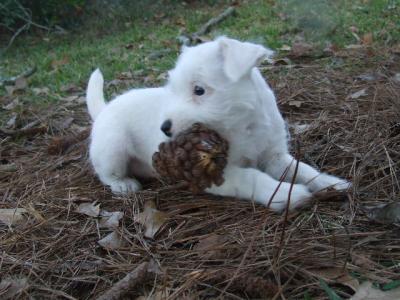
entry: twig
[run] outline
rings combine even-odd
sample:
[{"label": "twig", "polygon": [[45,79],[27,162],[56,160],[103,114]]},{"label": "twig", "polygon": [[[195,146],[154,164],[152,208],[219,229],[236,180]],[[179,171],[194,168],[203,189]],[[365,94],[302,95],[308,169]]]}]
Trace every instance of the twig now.
[{"label": "twig", "polygon": [[97,300],[115,300],[120,299],[133,288],[138,284],[143,282],[148,279],[150,274],[156,274],[160,272],[154,260],[149,262],[143,262],[132,271],[129,273],[122,279],[115,284],[108,290],[99,297],[98,296]]},{"label": "twig", "polygon": [[46,26],[37,23],[32,20],[32,16],[30,12],[22,5],[16,0],[13,1],[17,5],[20,10],[22,14],[17,13],[13,10],[10,10],[7,6],[7,5],[0,3],[0,9],[4,10],[5,11],[10,15],[15,17],[25,22],[25,24],[18,29],[14,34],[7,45],[2,51],[3,53],[7,51],[10,47],[18,35],[25,30],[29,30],[29,29],[32,25],[38,28],[45,30],[50,31],[50,28]]},{"label": "twig", "polygon": [[277,250],[276,257],[277,261],[282,250],[286,231],[286,227],[290,208],[291,198],[292,191],[294,186],[298,171],[298,169],[300,161],[300,147],[298,142],[297,140],[296,159],[296,163],[294,173],[291,182],[288,195],[288,200],[286,204],[286,208],[284,216],[284,220],[282,226],[281,236],[280,239],[279,247]]},{"label": "twig", "polygon": [[235,8],[231,6],[224,11],[216,17],[212,18],[206,23],[196,32],[191,35],[182,35],[178,37],[182,44],[187,45],[189,45],[197,43],[202,41],[201,36],[207,34],[211,29],[213,27],[220,23],[225,19],[235,13]]},{"label": "twig", "polygon": [[33,67],[26,70],[20,74],[16,76],[8,78],[2,79],[0,77],[0,86],[5,85],[11,85],[15,84],[16,80],[20,78],[25,78],[29,77],[34,74],[37,70],[36,66]]},{"label": "twig", "polygon": [[16,38],[18,36],[24,31],[29,29],[30,25],[30,23],[26,23],[18,29],[13,35],[9,41],[7,45],[3,50],[3,52],[5,52],[9,49]]},{"label": "twig", "polygon": [[[233,275],[230,279],[228,283],[223,290],[218,299],[222,299],[220,298],[225,294],[228,289],[233,283],[235,279],[237,279],[239,272],[243,266],[246,259],[252,248],[255,241],[256,236],[259,230],[262,230],[266,226],[268,218],[265,218],[264,222],[259,225],[253,233],[251,240],[243,256],[239,265],[236,269],[234,274]],[[288,166],[280,177],[278,186],[276,187],[269,200],[268,201],[267,208],[268,210],[274,198],[280,187],[286,176],[289,171],[290,166]]]},{"label": "twig", "polygon": [[211,19],[205,24],[195,33],[192,36],[196,38],[197,37],[205,34],[209,32],[211,28],[212,27],[218,24],[224,20],[226,18],[234,13],[235,11],[234,7],[230,6],[232,7],[228,7],[226,10],[216,17]]}]

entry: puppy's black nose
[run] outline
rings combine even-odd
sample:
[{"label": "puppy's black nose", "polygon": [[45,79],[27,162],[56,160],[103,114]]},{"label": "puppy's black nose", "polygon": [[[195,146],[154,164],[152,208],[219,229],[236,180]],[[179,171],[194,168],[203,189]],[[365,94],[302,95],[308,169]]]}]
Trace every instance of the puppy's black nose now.
[{"label": "puppy's black nose", "polygon": [[170,120],[166,120],[161,126],[161,131],[163,131],[163,132],[166,136],[171,137],[172,135],[171,130],[172,126],[172,122]]}]

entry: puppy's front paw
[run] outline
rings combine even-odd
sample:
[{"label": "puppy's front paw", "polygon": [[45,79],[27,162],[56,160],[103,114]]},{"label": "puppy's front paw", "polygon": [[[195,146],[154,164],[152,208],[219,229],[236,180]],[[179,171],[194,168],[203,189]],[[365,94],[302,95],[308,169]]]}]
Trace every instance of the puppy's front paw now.
[{"label": "puppy's front paw", "polygon": [[328,188],[333,188],[337,190],[345,190],[351,187],[352,183],[348,181],[334,176],[322,173],[320,175],[316,177],[307,184],[308,188],[313,192],[317,192]]},{"label": "puppy's front paw", "polygon": [[125,179],[116,180],[110,184],[110,187],[113,193],[118,194],[127,194],[132,192],[136,192],[140,190],[142,188],[140,183],[134,179],[129,178],[125,178]]}]

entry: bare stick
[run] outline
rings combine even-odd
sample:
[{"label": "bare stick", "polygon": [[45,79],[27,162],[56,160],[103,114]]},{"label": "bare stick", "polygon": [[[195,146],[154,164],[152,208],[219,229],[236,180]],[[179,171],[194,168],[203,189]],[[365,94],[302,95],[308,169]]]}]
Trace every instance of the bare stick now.
[{"label": "bare stick", "polygon": [[148,262],[143,262],[132,271],[129,273],[122,279],[115,284],[108,290],[99,297],[98,296],[97,300],[115,300],[120,299],[127,293],[134,288],[137,284],[142,283],[147,279],[150,274],[160,273],[158,267],[154,261]]},{"label": "bare stick", "polygon": [[212,18],[205,24],[196,32],[191,35],[186,35],[184,34],[178,37],[178,39],[182,44],[187,45],[193,44],[202,41],[201,36],[207,34],[211,29],[213,27],[220,23],[225,19],[235,13],[235,8],[231,6],[224,11],[219,15],[216,17]]},{"label": "bare stick", "polygon": [[205,24],[195,33],[192,35],[195,39],[196,38],[209,32],[211,28],[212,27],[218,24],[224,20],[226,18],[234,13],[235,11],[234,7],[230,6],[232,7],[228,7],[226,10],[216,17],[211,19]]}]

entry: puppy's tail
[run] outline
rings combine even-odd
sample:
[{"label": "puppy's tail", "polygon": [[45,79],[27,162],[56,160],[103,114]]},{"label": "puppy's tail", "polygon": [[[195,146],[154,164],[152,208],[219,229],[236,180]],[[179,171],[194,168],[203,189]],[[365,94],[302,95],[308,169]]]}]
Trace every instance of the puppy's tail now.
[{"label": "puppy's tail", "polygon": [[89,81],[87,89],[86,99],[88,110],[92,120],[95,120],[99,114],[103,109],[106,105],[104,97],[103,88],[104,80],[101,71],[97,68],[91,75]]}]

